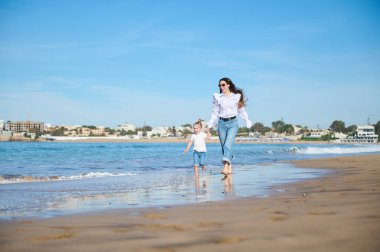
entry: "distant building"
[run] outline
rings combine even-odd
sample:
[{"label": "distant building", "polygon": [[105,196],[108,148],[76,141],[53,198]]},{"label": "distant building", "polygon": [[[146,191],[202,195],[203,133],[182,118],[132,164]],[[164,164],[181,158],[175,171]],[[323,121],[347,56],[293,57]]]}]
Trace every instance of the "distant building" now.
[{"label": "distant building", "polygon": [[75,130],[71,130],[78,133],[75,133],[78,135],[76,136],[86,137],[90,136],[91,132],[91,129],[84,127],[81,127],[77,128]]},{"label": "distant building", "polygon": [[347,134],[341,132],[337,132],[333,134],[333,138],[340,139],[342,139],[347,138]]},{"label": "distant building", "polygon": [[152,129],[152,136],[153,134],[155,135],[163,137],[166,137],[170,134],[168,133],[169,127],[163,126],[160,127],[157,127]]},{"label": "distant building", "polygon": [[297,125],[292,125],[294,129],[294,134],[296,135],[303,134],[301,133],[303,129],[303,128]]},{"label": "distant building", "polygon": [[370,125],[366,126],[358,126],[354,135],[354,136],[349,137],[342,139],[340,139],[341,142],[346,143],[377,143],[378,141],[378,136],[379,135],[375,134],[375,130],[374,126],[368,126]]},{"label": "distant building", "polygon": [[358,126],[356,131],[356,135],[358,138],[373,139],[375,136],[377,139],[378,135],[375,134],[375,130],[374,126]]},{"label": "distant building", "polygon": [[106,132],[104,126],[103,128],[99,127],[96,128],[98,129],[91,129],[90,134],[90,135],[99,136],[108,136],[108,132]]},{"label": "distant building", "polygon": [[266,132],[265,135],[266,138],[281,138],[285,137],[285,135],[281,133],[273,132]]},{"label": "distant building", "polygon": [[7,131],[4,129],[5,125],[3,120],[0,120],[0,142],[5,141],[9,141],[12,135],[12,132],[11,131]]},{"label": "distant building", "polygon": [[44,129],[44,123],[42,122],[24,121],[18,121],[14,122],[10,121],[7,121],[4,126],[5,130],[9,130],[15,132],[28,132],[32,129],[35,129],[42,132]]},{"label": "distant building", "polygon": [[153,131],[147,131],[146,133],[146,137],[150,139],[151,138],[152,138],[153,133],[151,132]]},{"label": "distant building", "polygon": [[304,138],[309,138],[318,139],[322,137],[323,136],[330,134],[330,131],[328,130],[313,129],[309,129],[311,130],[308,130],[308,132],[304,133]]},{"label": "distant building", "polygon": [[44,130],[46,131],[51,130],[49,129],[53,126],[49,123],[45,123],[44,126]]},{"label": "distant building", "polygon": [[129,131],[134,131],[136,130],[136,126],[132,124],[125,123],[125,124],[118,125],[117,130],[124,130],[128,132]]},{"label": "distant building", "polygon": [[82,125],[62,125],[59,127],[63,127],[69,130],[74,130],[78,128],[82,128]]}]

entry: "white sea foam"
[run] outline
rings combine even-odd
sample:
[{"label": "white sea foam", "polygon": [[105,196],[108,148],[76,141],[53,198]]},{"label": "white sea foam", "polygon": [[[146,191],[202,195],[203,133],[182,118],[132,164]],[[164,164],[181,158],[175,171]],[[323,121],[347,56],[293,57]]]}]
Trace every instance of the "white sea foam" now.
[{"label": "white sea foam", "polygon": [[78,179],[93,178],[109,177],[124,176],[130,176],[135,175],[137,174],[129,173],[118,173],[116,174],[108,172],[91,172],[86,174],[82,174],[71,176],[66,176],[62,177],[63,179],[70,180]]},{"label": "white sea foam", "polygon": [[114,137],[110,136],[104,137],[99,136],[97,137],[78,137],[60,136],[53,136],[45,135],[40,138],[46,138],[51,140],[62,141],[72,141],[89,140],[93,140],[106,139],[110,140],[111,139],[116,139],[120,140],[125,139],[130,139],[132,138],[128,136],[122,137]]},{"label": "white sea foam", "polygon": [[285,153],[298,152],[299,148],[297,147],[292,147],[288,148],[284,148],[272,149],[266,151],[267,154],[270,154]]},{"label": "white sea foam", "polygon": [[55,181],[70,180],[86,179],[97,178],[108,177],[129,176],[133,176],[137,174],[131,173],[121,173],[99,172],[91,172],[89,173],[81,174],[69,176],[58,176],[40,177],[26,176],[22,176],[8,177],[10,178],[0,176],[0,184],[26,183],[35,182]]},{"label": "white sea foam", "polygon": [[296,150],[297,153],[306,154],[318,155],[325,154],[346,154],[367,153],[380,152],[380,145],[370,145],[366,146],[359,146],[347,147],[343,146],[341,147],[337,146],[333,147],[312,147],[300,148]]}]

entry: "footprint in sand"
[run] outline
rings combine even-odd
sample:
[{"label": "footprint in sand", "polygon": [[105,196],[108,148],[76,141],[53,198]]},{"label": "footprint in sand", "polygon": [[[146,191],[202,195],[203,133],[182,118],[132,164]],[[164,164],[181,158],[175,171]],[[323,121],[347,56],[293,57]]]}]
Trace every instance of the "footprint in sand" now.
[{"label": "footprint in sand", "polygon": [[116,233],[124,233],[131,232],[137,230],[141,230],[149,232],[181,232],[185,231],[190,230],[190,228],[186,226],[174,224],[159,224],[154,223],[150,224],[133,224],[125,225],[113,228],[113,232]]},{"label": "footprint in sand", "polygon": [[157,248],[145,250],[148,252],[175,252],[176,250],[172,248],[168,248],[170,247],[166,248]]},{"label": "footprint in sand", "polygon": [[190,228],[186,226],[173,224],[140,224],[135,226],[138,228],[143,229],[148,231],[157,232],[165,231],[168,232],[174,232],[185,231],[190,230]]},{"label": "footprint in sand", "polygon": [[116,233],[126,233],[131,231],[132,229],[130,225],[126,226],[121,226],[113,228],[113,232]]},{"label": "footprint in sand", "polygon": [[238,243],[244,240],[243,238],[239,237],[219,237],[221,238],[217,238],[215,241],[216,244],[229,244]]},{"label": "footprint in sand", "polygon": [[224,225],[223,223],[208,221],[201,221],[203,222],[199,222],[198,225],[201,228],[218,227],[222,227]]},{"label": "footprint in sand", "polygon": [[380,215],[367,215],[369,216],[365,216],[364,218],[375,219],[380,219]]},{"label": "footprint in sand", "polygon": [[144,214],[143,217],[149,219],[153,220],[160,219],[164,219],[165,217],[164,215],[156,213],[151,213],[147,214]]},{"label": "footprint in sand", "polygon": [[336,213],[337,212],[329,211],[310,211],[306,213],[309,215],[335,215]]},{"label": "footprint in sand", "polygon": [[30,240],[40,242],[52,240],[69,239],[74,237],[75,234],[70,227],[52,227],[52,229],[57,229],[63,231],[63,233],[53,234],[44,235],[42,236],[34,237]]},{"label": "footprint in sand", "polygon": [[270,218],[271,220],[275,222],[284,221],[284,220],[288,219],[288,214],[282,211],[278,211],[280,210],[273,212],[271,217]]}]

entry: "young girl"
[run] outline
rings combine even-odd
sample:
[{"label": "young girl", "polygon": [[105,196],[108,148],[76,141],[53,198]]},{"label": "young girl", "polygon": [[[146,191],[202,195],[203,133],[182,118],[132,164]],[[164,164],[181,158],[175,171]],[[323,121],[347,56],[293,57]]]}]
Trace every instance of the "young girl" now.
[{"label": "young girl", "polygon": [[187,153],[192,144],[194,143],[193,154],[194,165],[194,169],[195,177],[198,177],[198,166],[202,166],[202,170],[206,169],[205,165],[206,153],[207,151],[205,142],[205,138],[209,139],[211,136],[209,132],[205,133],[202,129],[202,121],[200,118],[198,121],[193,124],[194,135],[193,133],[188,144],[183,153],[183,154]]}]

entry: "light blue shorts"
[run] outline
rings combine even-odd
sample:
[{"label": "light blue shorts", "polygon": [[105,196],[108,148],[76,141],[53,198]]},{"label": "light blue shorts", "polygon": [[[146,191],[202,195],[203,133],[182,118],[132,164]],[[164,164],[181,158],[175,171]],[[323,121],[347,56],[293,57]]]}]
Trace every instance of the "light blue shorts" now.
[{"label": "light blue shorts", "polygon": [[194,166],[203,166],[205,165],[206,153],[207,152],[202,152],[194,151],[193,154]]}]

